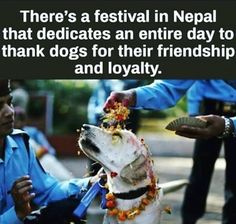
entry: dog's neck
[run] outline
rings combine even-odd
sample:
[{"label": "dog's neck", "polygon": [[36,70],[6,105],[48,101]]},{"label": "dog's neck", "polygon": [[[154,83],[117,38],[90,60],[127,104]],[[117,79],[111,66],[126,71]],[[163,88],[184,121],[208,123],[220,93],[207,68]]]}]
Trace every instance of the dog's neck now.
[{"label": "dog's neck", "polygon": [[111,193],[127,193],[127,192],[136,190],[140,188],[146,187],[147,186],[151,183],[151,178],[149,177],[142,181],[134,185],[127,183],[119,176],[119,174],[115,177],[110,177],[108,173],[107,182],[108,186]]},{"label": "dog's neck", "polygon": [[111,175],[111,174],[108,170],[107,175],[107,182],[109,189],[110,192],[113,193],[124,193],[146,187],[146,186],[150,185],[154,177],[155,177],[153,169],[153,163],[150,158],[146,157],[146,161],[144,166],[146,171],[146,175],[145,179],[142,179],[138,181],[135,181],[131,183],[124,178],[122,177],[121,173],[117,173],[117,174],[115,177]]},{"label": "dog's neck", "polygon": [[[146,187],[138,188],[136,184],[136,190],[133,190],[126,192],[117,193],[109,191],[109,194],[113,196],[108,196],[107,199],[112,201],[108,201],[108,206],[112,207],[108,207],[109,211],[108,214],[117,218],[120,219],[119,214],[127,214],[123,217],[123,221],[127,220],[128,221],[129,219],[133,220],[132,223],[142,223],[140,222],[146,214],[141,214],[143,210],[145,210],[146,206],[149,206],[149,210],[153,210],[153,209],[157,212],[158,208],[156,199],[159,197],[159,191],[157,188],[156,183],[157,179],[153,176],[150,182]],[[159,216],[159,211],[158,214],[155,214],[155,223]],[[117,211],[117,215],[113,213],[115,212],[113,211]],[[113,207],[115,204],[116,208]]]},{"label": "dog's neck", "polygon": [[151,184],[151,182],[154,177],[155,176],[151,165],[150,164],[147,168],[147,177],[144,179],[136,183],[131,184],[127,182],[121,177],[119,173],[118,172],[117,176],[113,177],[108,173],[107,174],[107,182],[109,189],[110,192],[113,193],[117,194],[122,193],[127,193],[131,191],[134,191],[138,189],[144,188]]}]

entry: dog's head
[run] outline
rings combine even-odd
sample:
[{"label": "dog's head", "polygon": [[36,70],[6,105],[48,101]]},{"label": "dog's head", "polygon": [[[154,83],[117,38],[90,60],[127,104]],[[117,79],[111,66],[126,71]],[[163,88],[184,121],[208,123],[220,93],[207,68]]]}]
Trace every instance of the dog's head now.
[{"label": "dog's head", "polygon": [[112,172],[118,174],[119,177],[128,184],[132,184],[134,185],[143,180],[146,179],[149,174],[150,166],[149,152],[147,148],[131,131],[125,130],[120,130],[110,131],[106,130],[90,125],[83,125],[80,135],[79,141],[79,145],[82,150],[87,156],[96,161],[100,163],[104,168],[107,173]]}]

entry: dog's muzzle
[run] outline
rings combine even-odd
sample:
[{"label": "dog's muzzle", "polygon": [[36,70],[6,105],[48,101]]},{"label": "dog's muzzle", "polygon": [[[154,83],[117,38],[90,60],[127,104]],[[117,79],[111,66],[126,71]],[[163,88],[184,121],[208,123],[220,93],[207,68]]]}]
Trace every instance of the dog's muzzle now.
[{"label": "dog's muzzle", "polygon": [[85,124],[83,124],[82,127],[82,131],[85,130],[87,131],[91,129],[89,125]]},{"label": "dog's muzzle", "polygon": [[100,150],[97,146],[91,139],[94,139],[95,136],[92,134],[91,129],[89,125],[84,124],[81,129],[80,137],[79,141],[83,149],[87,149],[95,152],[98,153],[100,152]]}]

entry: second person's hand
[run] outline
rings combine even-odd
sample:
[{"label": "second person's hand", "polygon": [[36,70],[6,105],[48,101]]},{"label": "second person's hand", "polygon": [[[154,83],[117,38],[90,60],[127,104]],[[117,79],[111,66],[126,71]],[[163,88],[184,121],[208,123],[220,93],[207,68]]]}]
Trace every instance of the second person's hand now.
[{"label": "second person's hand", "polygon": [[223,118],[219,116],[215,115],[206,115],[204,116],[198,116],[198,118],[203,119],[207,121],[207,124],[206,128],[201,128],[186,126],[181,126],[176,132],[176,134],[184,137],[200,139],[206,139],[219,136],[220,135],[223,133],[225,126],[225,122]]},{"label": "second person's hand", "polygon": [[103,109],[105,112],[110,109],[114,107],[114,103],[117,102],[119,102],[123,104],[124,106],[129,107],[135,106],[136,102],[136,95],[134,90],[132,89],[129,90],[116,92],[111,92],[110,96],[107,99],[104,105]]}]

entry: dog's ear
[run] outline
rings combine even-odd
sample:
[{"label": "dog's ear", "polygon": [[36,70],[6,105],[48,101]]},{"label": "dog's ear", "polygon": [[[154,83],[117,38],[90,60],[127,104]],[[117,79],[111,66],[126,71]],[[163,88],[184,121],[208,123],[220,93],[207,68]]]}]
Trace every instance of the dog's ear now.
[{"label": "dog's ear", "polygon": [[134,184],[134,185],[143,180],[147,178],[147,173],[145,163],[146,163],[146,159],[144,155],[140,155],[139,157],[129,164],[122,169],[120,175],[122,179],[126,182],[130,184]]}]

